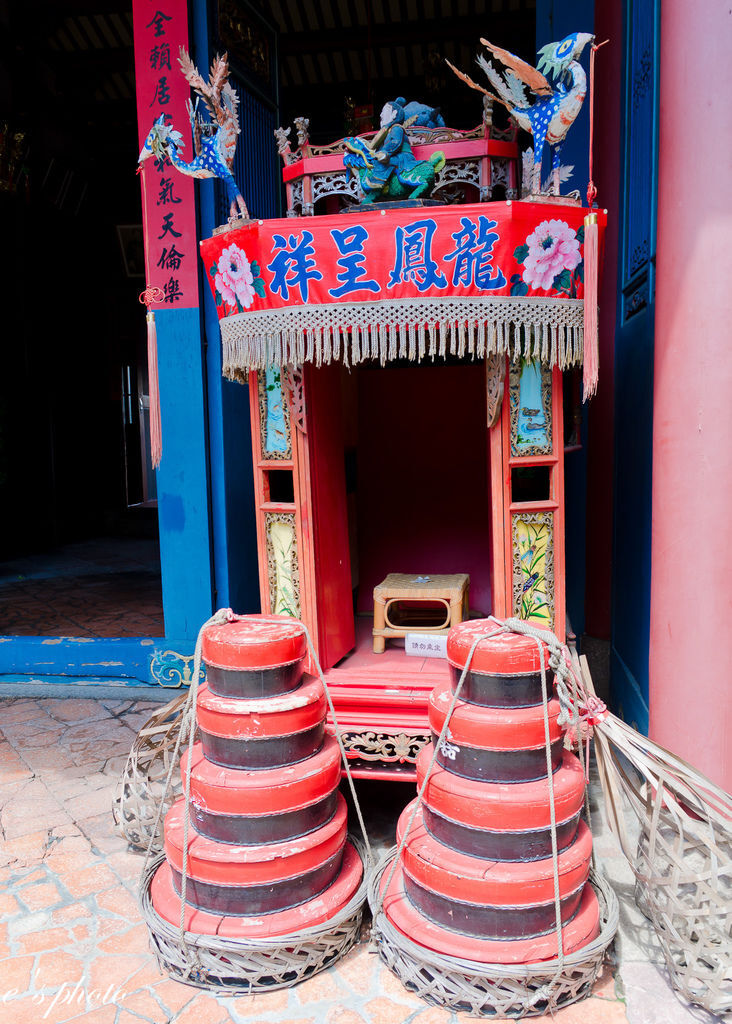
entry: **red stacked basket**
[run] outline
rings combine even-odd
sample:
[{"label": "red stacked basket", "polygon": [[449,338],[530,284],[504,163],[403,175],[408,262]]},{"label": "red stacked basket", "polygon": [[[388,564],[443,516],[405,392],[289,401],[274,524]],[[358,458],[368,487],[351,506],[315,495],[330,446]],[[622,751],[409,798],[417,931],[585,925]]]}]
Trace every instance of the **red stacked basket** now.
[{"label": "red stacked basket", "polygon": [[[498,631],[499,624],[490,619],[461,623],[450,631],[447,647],[452,679],[432,692],[429,712],[433,743],[437,743],[473,644],[480,636],[461,689],[396,871],[381,884],[389,883],[383,907],[388,919],[401,933],[435,952],[483,963],[522,964],[553,958],[558,952],[556,898],[557,882],[564,954],[583,948],[599,934],[599,902],[588,880],[592,847],[591,833],[580,817],[584,794],[584,777],[578,758],[563,750],[558,701],[552,697],[547,648],[528,636]],[[422,785],[435,748],[431,745],[423,749],[417,763],[418,787]],[[401,843],[415,807],[414,802],[406,807],[398,823],[397,840]],[[550,780],[553,786],[557,863],[553,857]],[[547,744],[542,680],[542,660],[549,690],[546,711],[549,735]]]},{"label": "red stacked basket", "polygon": [[[180,921],[186,827],[188,835],[185,869],[185,928],[198,934],[259,939],[291,934],[328,921],[347,905],[361,883],[363,870],[360,856],[347,839],[347,805],[339,793],[340,753],[337,742],[325,733],[326,701],[321,681],[303,678],[307,644],[303,625],[285,616],[248,616],[229,623],[206,627],[201,646],[208,679],[197,691],[197,715],[201,739],[193,748],[190,766],[190,801],[178,800],[165,819],[165,861],[156,872],[150,891],[156,913],[176,927]],[[187,754],[180,763],[184,784],[189,767]]]}]

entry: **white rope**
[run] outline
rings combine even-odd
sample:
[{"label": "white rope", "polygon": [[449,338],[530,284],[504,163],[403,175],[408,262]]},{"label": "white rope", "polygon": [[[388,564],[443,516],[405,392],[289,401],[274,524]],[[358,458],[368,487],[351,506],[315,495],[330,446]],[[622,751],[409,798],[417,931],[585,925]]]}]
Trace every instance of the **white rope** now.
[{"label": "white rope", "polygon": [[367,867],[370,871],[373,862],[373,855],[356,790],[347,755],[338,723],[332,698],[308,629],[306,625],[302,623],[305,633],[309,652],[325,692],[333,723],[335,735],[340,749],[342,762],[345,770],[367,853]]},{"label": "white rope", "polygon": [[556,829],[556,815],[554,785],[551,752],[551,743],[548,710],[548,698],[545,661],[542,643],[538,638],[534,638],[537,646],[540,662],[546,760],[549,797],[554,893],[555,912],[558,952],[558,961],[557,978],[564,969],[564,957],[558,863],[558,849]]},{"label": "white rope", "polygon": [[373,910],[374,919],[380,913],[387,892],[406,844],[412,826],[422,802],[424,794],[439,752],[447,734],[449,723],[471,664],[475,650],[480,642],[490,637],[507,632],[505,625],[499,628],[476,637],[471,646],[459,680],[456,687],[439,736],[433,747],[432,755],[412,811],[392,862],[388,876]]}]

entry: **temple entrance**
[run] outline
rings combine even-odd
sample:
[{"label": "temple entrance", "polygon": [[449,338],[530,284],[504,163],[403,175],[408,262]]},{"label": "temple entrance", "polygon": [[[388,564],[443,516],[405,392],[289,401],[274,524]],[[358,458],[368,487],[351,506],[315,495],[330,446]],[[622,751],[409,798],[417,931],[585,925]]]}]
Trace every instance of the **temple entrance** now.
[{"label": "temple entrance", "polygon": [[373,616],[373,589],[391,572],[420,575],[466,573],[470,576],[470,608],[484,616],[491,611],[490,522],[488,452],[485,400],[485,369],[482,361],[441,361],[430,363],[367,364],[343,373],[345,455],[347,471],[349,530],[356,613],[360,616]]}]

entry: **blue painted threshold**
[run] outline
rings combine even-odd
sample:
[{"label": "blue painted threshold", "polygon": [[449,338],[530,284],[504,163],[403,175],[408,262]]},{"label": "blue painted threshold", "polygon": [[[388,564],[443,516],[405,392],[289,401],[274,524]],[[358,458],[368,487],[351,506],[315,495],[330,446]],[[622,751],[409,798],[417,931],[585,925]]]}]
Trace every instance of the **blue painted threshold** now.
[{"label": "blue painted threshold", "polygon": [[172,699],[174,691],[188,685],[193,673],[193,655],[195,642],[189,639],[178,640],[162,638],[89,638],[0,636],[0,685],[7,684],[16,687],[23,683],[60,688],[70,686],[89,688],[98,685],[110,686],[117,690],[128,687],[169,693]]}]

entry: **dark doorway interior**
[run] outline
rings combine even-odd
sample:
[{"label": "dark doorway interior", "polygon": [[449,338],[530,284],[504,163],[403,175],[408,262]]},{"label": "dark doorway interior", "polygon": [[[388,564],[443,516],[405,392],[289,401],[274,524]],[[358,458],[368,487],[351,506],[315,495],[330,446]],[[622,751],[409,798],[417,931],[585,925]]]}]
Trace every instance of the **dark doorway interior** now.
[{"label": "dark doorway interior", "polygon": [[3,4],[0,13],[4,73],[0,78],[1,146],[0,218],[3,224],[4,362],[0,385],[0,633],[120,636],[122,618],[139,606],[151,609],[155,634],[163,632],[154,479],[145,466],[145,319],[137,298],[144,285],[139,188],[135,172],[137,142],[131,5],[123,0],[70,0],[61,3]]}]

